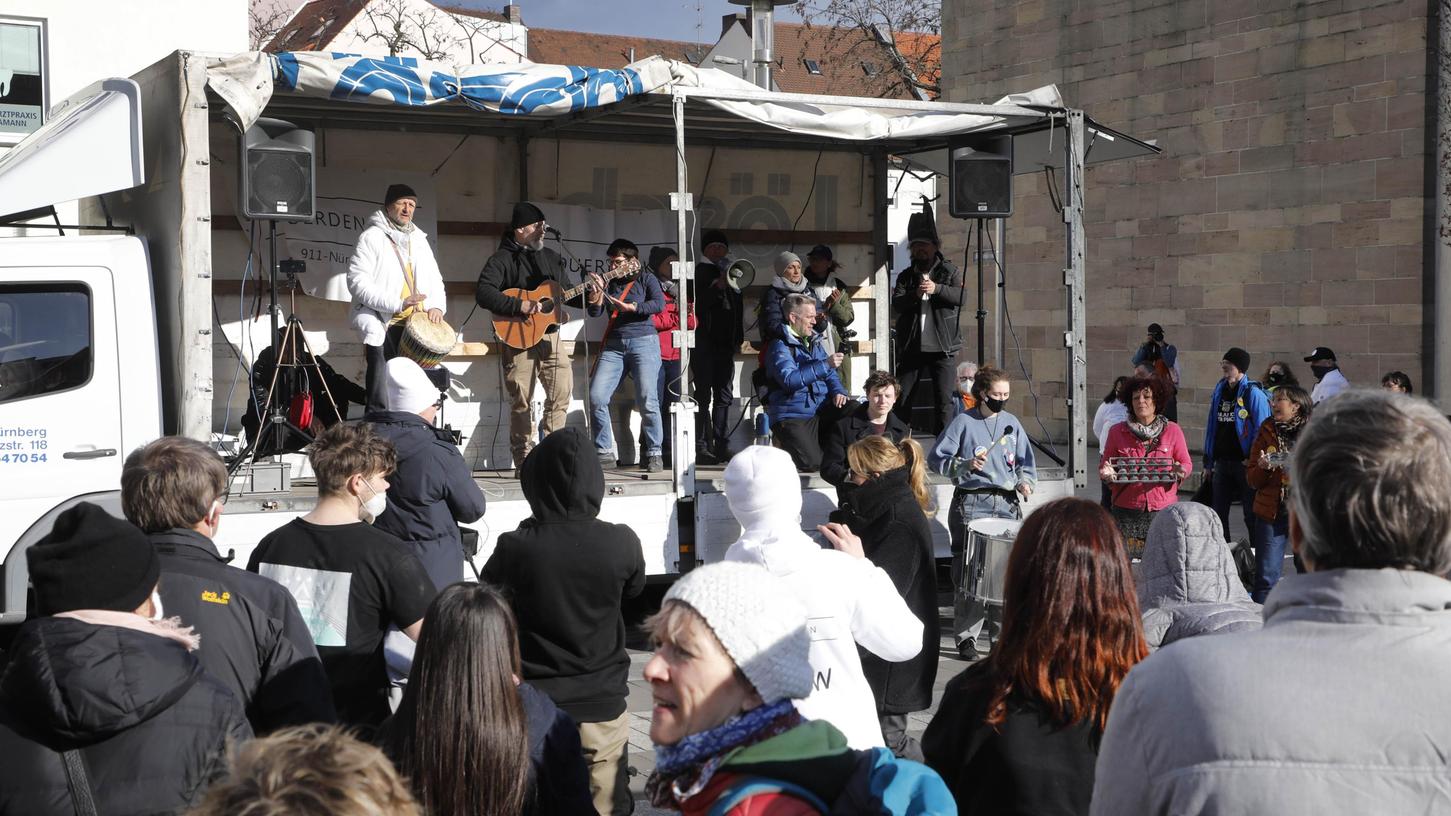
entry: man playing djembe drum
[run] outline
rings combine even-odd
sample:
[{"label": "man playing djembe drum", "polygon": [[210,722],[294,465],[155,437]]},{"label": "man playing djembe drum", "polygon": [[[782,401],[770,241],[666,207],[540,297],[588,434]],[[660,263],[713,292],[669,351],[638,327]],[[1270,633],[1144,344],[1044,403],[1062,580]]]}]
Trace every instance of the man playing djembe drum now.
[{"label": "man playing djembe drum", "polygon": [[985,518],[1022,519],[1021,501],[1030,497],[1038,480],[1031,442],[1019,419],[1004,409],[1010,393],[1007,373],[992,366],[982,366],[975,375],[972,393],[976,404],[972,409],[957,415],[943,431],[928,454],[929,468],[952,478],[956,486],[948,518],[953,550],[954,631],[960,656],[968,661],[978,658],[977,640],[984,635],[990,650],[1001,627],[1001,605],[990,604],[981,586],[987,557],[986,543],[967,534],[972,521]]},{"label": "man playing djembe drum", "polygon": [[426,234],[413,223],[418,195],[406,184],[393,184],[388,187],[383,207],[370,216],[367,227],[360,236],[349,265],[347,284],[352,299],[351,324],[358,332],[365,347],[366,368],[367,412],[386,410],[385,362],[396,356],[408,320],[415,312],[424,310],[430,322],[442,323],[446,307],[444,283]]}]

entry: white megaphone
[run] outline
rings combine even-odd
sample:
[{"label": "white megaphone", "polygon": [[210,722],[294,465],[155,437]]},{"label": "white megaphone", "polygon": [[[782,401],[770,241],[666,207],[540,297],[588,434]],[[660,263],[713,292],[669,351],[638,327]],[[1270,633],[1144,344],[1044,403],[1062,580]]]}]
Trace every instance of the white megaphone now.
[{"label": "white megaphone", "polygon": [[[755,279],[755,268],[749,260],[739,259],[731,263],[725,273],[725,282],[734,292],[739,293]],[[746,283],[741,283],[742,279],[747,279]]]}]

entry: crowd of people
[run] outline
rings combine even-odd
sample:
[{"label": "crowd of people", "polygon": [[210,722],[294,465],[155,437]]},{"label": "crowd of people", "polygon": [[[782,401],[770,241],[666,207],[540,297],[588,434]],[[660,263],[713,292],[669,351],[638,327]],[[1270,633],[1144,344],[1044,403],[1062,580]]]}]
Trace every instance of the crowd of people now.
[{"label": "crowd of people", "polygon": [[[1012,412],[1009,374],[988,364],[957,363],[962,276],[942,255],[929,218],[911,224],[912,270],[897,279],[899,370],[867,375],[864,402],[852,402],[841,374],[852,313],[829,247],[781,255],[762,316],[771,444],[730,451],[719,408],[730,403],[742,301],[727,280],[729,244],[720,232],[703,236],[710,267],[692,306],[670,286],[672,252],[615,240],[579,303],[611,318],[593,379],[593,432],[563,423],[570,374],[557,338],[505,354],[506,387],[515,405],[546,380],[544,433],[516,415],[510,437],[530,517],[499,537],[475,581],[464,581],[462,527],[483,517],[487,503],[450,436],[434,427],[440,388],[417,362],[396,354],[401,314],[438,322],[427,243],[410,223],[417,196],[395,184],[368,240],[385,278],[362,276],[354,322],[368,347],[368,415],[325,429],[307,449],[318,492],[312,509],[263,536],[243,570],[217,549],[229,478],[220,457],[203,442],[167,436],[131,452],[123,464],[120,517],[84,500],[60,512],[49,535],[25,551],[34,601],[0,669],[0,815],[93,813],[292,814],[630,814],[627,603],[647,586],[641,540],[629,526],[601,520],[606,470],[617,458],[608,398],[628,374],[645,424],[641,464],[657,472],[668,453],[664,407],[683,390],[678,353],[670,369],[665,337],[684,323],[735,342],[728,352],[695,354],[703,454],[725,463],[724,495],[741,532],[722,558],[679,577],[646,623],[654,769],[643,788],[651,805],[690,814],[966,813],[1429,812],[1448,806],[1444,767],[1451,729],[1436,717],[1440,665],[1451,637],[1451,424],[1392,371],[1377,390],[1351,390],[1328,347],[1306,356],[1318,384],[1308,393],[1283,360],[1252,381],[1248,351],[1229,348],[1211,396],[1199,472],[1209,494],[1187,502],[1178,489],[1196,469],[1177,417],[1179,354],[1156,323],[1095,414],[1103,502],[1062,497],[1024,512],[1039,483],[1033,441]],[[551,275],[542,211],[523,202],[478,283],[478,301],[499,314],[528,315],[543,307],[512,292]],[[952,640],[968,667],[949,682],[919,742],[908,716],[932,708],[941,639],[929,472],[951,481]],[[837,490],[838,508],[812,535],[801,528],[804,472],[818,472]],[[1227,541],[1230,506],[1241,502],[1256,572],[1246,587]],[[930,446],[911,435],[913,391],[933,380]]]}]

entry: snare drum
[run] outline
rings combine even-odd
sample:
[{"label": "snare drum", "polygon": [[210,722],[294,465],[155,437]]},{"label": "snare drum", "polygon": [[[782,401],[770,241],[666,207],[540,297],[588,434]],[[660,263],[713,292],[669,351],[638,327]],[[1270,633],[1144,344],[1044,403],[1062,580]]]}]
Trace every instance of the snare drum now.
[{"label": "snare drum", "polygon": [[1022,523],[1018,520],[994,518],[982,518],[971,521],[968,525],[968,552],[975,569],[975,575],[969,576],[967,594],[989,604],[1001,605],[1003,601],[1006,568],[1015,538]]},{"label": "snare drum", "polygon": [[435,367],[452,351],[456,344],[456,335],[451,326],[445,321],[433,322],[429,320],[426,313],[414,311],[405,322],[403,333],[398,346],[399,354],[412,359],[425,369]]}]

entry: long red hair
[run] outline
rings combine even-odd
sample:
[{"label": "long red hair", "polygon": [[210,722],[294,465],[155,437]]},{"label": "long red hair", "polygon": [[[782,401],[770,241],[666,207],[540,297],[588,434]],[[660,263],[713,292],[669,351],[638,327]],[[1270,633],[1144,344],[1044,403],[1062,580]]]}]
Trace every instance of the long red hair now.
[{"label": "long red hair", "polygon": [[1128,671],[1148,654],[1128,556],[1120,533],[1110,516],[1095,502],[1066,497],[1049,503],[1032,513],[1020,529],[1006,568],[1002,633],[988,664],[990,689],[985,722],[996,727],[1006,721],[1008,697],[1012,694],[1040,703],[1055,723],[1064,727],[1088,720],[1101,732],[1105,726],[1113,697]]}]

